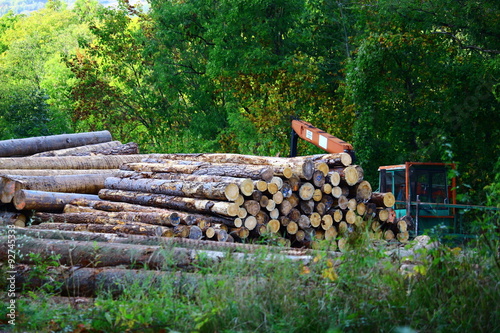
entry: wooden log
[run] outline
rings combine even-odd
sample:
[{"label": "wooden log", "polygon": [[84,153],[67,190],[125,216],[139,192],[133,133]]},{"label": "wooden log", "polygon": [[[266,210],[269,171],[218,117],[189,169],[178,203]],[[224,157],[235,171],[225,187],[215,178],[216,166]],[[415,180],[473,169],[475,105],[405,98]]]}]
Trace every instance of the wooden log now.
[{"label": "wooden log", "polygon": [[336,227],[332,225],[331,227],[326,230],[325,231],[325,239],[330,241],[334,241],[336,238],[338,234],[337,228]]},{"label": "wooden log", "polygon": [[316,212],[315,212],[311,214],[309,218],[312,227],[317,228],[321,225],[322,220],[321,215]]},{"label": "wooden log", "polygon": [[198,175],[227,176],[267,181],[271,180],[274,175],[274,171],[271,166],[235,164],[214,164],[198,162],[186,162],[182,163],[174,161],[169,163],[166,161],[162,163],[150,163],[146,162],[138,163],[129,163],[122,167],[122,170],[157,172],[180,173]]},{"label": "wooden log", "polygon": [[298,224],[296,222],[292,221],[290,221],[286,227],[286,230],[289,235],[294,235],[298,232],[299,228]]},{"label": "wooden log", "polygon": [[30,226],[31,229],[44,229],[68,231],[84,231],[98,233],[107,233],[124,234],[148,236],[167,237],[174,237],[173,229],[168,227],[139,225],[133,224],[117,224],[113,225],[107,224],[80,224],[48,222]]},{"label": "wooden log", "polygon": [[352,210],[347,210],[345,213],[345,221],[349,224],[355,224],[356,220],[356,215],[354,211]]},{"label": "wooden log", "polygon": [[332,170],[331,169],[326,177],[327,181],[334,187],[339,185],[341,180],[341,178],[339,172]]},{"label": "wooden log", "polygon": [[[123,265],[127,267],[142,267],[146,266],[153,269],[159,269],[166,268],[169,262],[173,262],[179,267],[190,265],[193,260],[185,249],[179,248],[172,248],[167,251],[159,246],[96,242],[90,241],[50,240],[25,237],[18,239],[19,244],[23,244],[18,248],[21,255],[17,257],[18,263],[32,264],[33,260],[30,253],[46,256],[47,252],[60,255],[58,262],[62,265],[87,267],[101,267],[118,266]],[[8,250],[6,235],[0,238],[0,254],[6,258]]]},{"label": "wooden log", "polygon": [[301,212],[306,215],[309,215],[313,213],[315,207],[314,202],[313,200],[302,200],[299,205]]},{"label": "wooden log", "polygon": [[267,231],[273,234],[274,234],[278,233],[281,227],[280,221],[275,219],[271,219],[267,224]]},{"label": "wooden log", "polygon": [[166,161],[170,160],[175,161],[190,161],[205,162],[213,164],[234,164],[257,165],[263,165],[272,166],[275,175],[285,176],[285,178],[289,178],[295,175],[305,179],[311,179],[314,167],[313,163],[310,159],[303,157],[292,158],[274,157],[249,155],[233,154],[218,154],[215,153],[211,154],[166,154],[156,155],[158,159]]},{"label": "wooden log", "polygon": [[53,192],[75,193],[98,194],[99,190],[104,188],[105,181],[109,174],[79,174],[77,175],[43,176],[14,176],[4,177],[16,182],[15,190],[25,189],[42,191]]},{"label": "wooden log", "polygon": [[100,131],[96,132],[92,132],[43,136],[20,139],[15,139],[0,141],[0,157],[13,156],[23,156],[30,155],[44,151],[74,147],[111,141],[112,139],[111,135],[109,131]]},{"label": "wooden log", "polygon": [[18,227],[25,227],[26,223],[26,215],[18,212],[2,211],[0,211],[0,225],[5,226],[10,226],[12,225]]},{"label": "wooden log", "polygon": [[104,189],[99,192],[99,197],[105,200],[126,202],[135,204],[187,211],[212,214],[216,214],[228,217],[236,217],[239,212],[239,206],[231,202],[190,198],[184,197],[170,196],[162,194],[157,194],[138,192]]},{"label": "wooden log", "polygon": [[[98,154],[98,151],[104,151],[113,149],[124,145],[119,141],[110,141],[108,142],[94,144],[62,149],[46,151],[39,153],[31,155],[31,157],[43,157],[66,156],[88,156],[92,154]],[[137,146],[135,143],[135,152],[131,152],[134,154],[138,154]]]},{"label": "wooden log", "polygon": [[281,204],[283,202],[284,198],[283,192],[279,191],[274,194],[273,193],[272,199],[277,205]]},{"label": "wooden log", "polygon": [[180,196],[218,200],[227,200],[234,201],[238,198],[239,192],[239,187],[233,183],[215,182],[202,182],[179,180],[181,181],[171,180],[147,179],[138,179],[111,177],[107,177],[104,184],[105,188],[110,189],[142,192],[164,194],[174,196]]},{"label": "wooden log", "polygon": [[356,207],[356,211],[359,216],[364,216],[366,212],[366,207],[365,203],[361,202],[359,202]]},{"label": "wooden log", "polygon": [[331,184],[325,183],[322,187],[321,189],[324,194],[331,194],[333,189],[333,186]]},{"label": "wooden log", "polygon": [[257,220],[255,216],[248,216],[244,221],[243,226],[249,230],[251,230],[255,229],[258,223],[257,224]]},{"label": "wooden log", "polygon": [[352,165],[344,168],[334,168],[333,171],[335,171],[339,173],[341,180],[342,181],[343,181],[348,184],[346,185],[352,186],[362,181],[364,176],[364,173],[361,167],[356,165]]},{"label": "wooden log", "polygon": [[250,215],[255,216],[260,212],[261,208],[261,207],[260,203],[254,200],[246,200],[243,205],[243,206],[247,211]]},{"label": "wooden log", "polygon": [[309,200],[313,198],[315,188],[314,187],[311,183],[307,182],[304,182],[300,187],[299,191],[299,195],[300,199],[305,200]]},{"label": "wooden log", "polygon": [[392,192],[387,192],[383,193],[379,192],[373,192],[369,201],[377,205],[377,207],[384,207],[389,208],[394,206],[395,202],[395,197]]},{"label": "wooden log", "polygon": [[329,230],[333,225],[333,219],[332,215],[328,214],[321,216],[321,228],[326,231],[327,230]]},{"label": "wooden log", "polygon": [[318,188],[314,190],[313,195],[312,197],[313,201],[318,202],[322,201],[323,193],[320,188],[319,190]]},{"label": "wooden log", "polygon": [[338,207],[343,210],[347,209],[348,208],[348,204],[349,200],[346,196],[341,195],[337,200]]},{"label": "wooden log", "polygon": [[143,159],[148,157],[151,155],[138,154],[136,155],[109,155],[87,156],[71,156],[49,157],[33,157],[11,158],[5,157],[0,159],[0,169],[119,169],[123,164],[135,162],[139,162]]},{"label": "wooden log", "polygon": [[309,229],[311,226],[311,222],[309,216],[305,215],[301,215],[297,223],[301,229]]},{"label": "wooden log", "polygon": [[347,208],[350,210],[355,211],[357,207],[357,203],[358,204],[356,199],[354,198],[352,198],[348,200]]},{"label": "wooden log", "polygon": [[95,223],[98,224],[116,224],[141,223],[172,227],[179,225],[181,221],[180,217],[176,212],[166,214],[154,212],[108,212],[95,210],[91,212],[61,213],[56,213],[36,212],[33,219],[38,222],[61,222],[81,224]]},{"label": "wooden log", "polygon": [[322,170],[315,170],[313,174],[312,181],[313,185],[317,188],[321,188],[325,183],[325,176]]},{"label": "wooden log", "polygon": [[242,227],[238,228],[231,228],[229,234],[230,235],[233,237],[234,237],[239,240],[243,240],[248,238],[250,234],[250,231],[245,227]]},{"label": "wooden log", "polygon": [[62,212],[65,205],[76,199],[100,200],[97,195],[73,193],[52,192],[28,190],[20,190],[15,193],[13,200],[14,207],[18,210],[32,210],[54,212]]},{"label": "wooden log", "polygon": [[372,196],[372,189],[371,184],[367,181],[361,181],[352,188],[355,190],[355,197],[358,202],[365,202],[369,200]]},{"label": "wooden log", "polygon": [[14,177],[21,176],[56,176],[67,175],[90,174],[102,174],[115,176],[120,173],[120,169],[0,169],[0,176]]},{"label": "wooden log", "polygon": [[352,158],[349,154],[345,153],[331,153],[329,154],[319,154],[307,156],[302,157],[304,158],[308,158],[312,160],[313,162],[318,163],[325,163],[331,167],[340,166],[348,166],[352,164]]}]

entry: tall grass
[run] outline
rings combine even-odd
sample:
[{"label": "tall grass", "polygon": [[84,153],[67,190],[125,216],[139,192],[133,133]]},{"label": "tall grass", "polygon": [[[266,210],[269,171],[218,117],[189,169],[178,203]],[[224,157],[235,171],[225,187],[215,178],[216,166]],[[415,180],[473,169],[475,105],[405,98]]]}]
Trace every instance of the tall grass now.
[{"label": "tall grass", "polygon": [[[92,306],[78,309],[67,305],[53,305],[48,292],[22,296],[18,303],[19,316],[16,327],[18,331],[60,332],[414,332],[500,332],[500,269],[496,252],[485,242],[479,241],[464,249],[451,249],[445,245],[417,250],[403,258],[387,254],[387,246],[374,244],[361,234],[351,245],[351,249],[338,258],[327,252],[318,252],[309,264],[280,259],[269,260],[273,255],[264,249],[246,260],[234,259],[229,252],[227,258],[216,263],[201,256],[192,271],[174,272],[164,277],[161,282],[148,280],[138,281],[125,287],[119,296],[105,291],[99,293]],[[492,242],[496,241],[492,235],[482,235]],[[400,269],[403,264],[409,265],[406,271]]]}]

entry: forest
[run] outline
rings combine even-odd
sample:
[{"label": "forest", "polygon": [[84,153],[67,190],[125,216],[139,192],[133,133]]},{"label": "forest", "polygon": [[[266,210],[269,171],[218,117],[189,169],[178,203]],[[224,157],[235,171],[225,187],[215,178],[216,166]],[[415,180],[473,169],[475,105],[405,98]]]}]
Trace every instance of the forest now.
[{"label": "forest", "polygon": [[[484,204],[498,203],[500,163],[500,1],[417,0],[277,0],[192,0],[150,1],[144,7],[121,0],[118,7],[107,7],[96,0],[78,0],[71,6],[59,0],[50,0],[44,7],[28,14],[5,13],[0,21],[0,140],[44,135],[108,129],[116,140],[138,143],[142,152],[168,153],[225,152],[277,156],[289,156],[291,118],[300,118],[354,145],[358,164],[363,165],[367,180],[377,184],[377,166],[403,163],[407,161],[456,163],[461,202]],[[298,154],[321,153],[319,149],[301,141]]]}]

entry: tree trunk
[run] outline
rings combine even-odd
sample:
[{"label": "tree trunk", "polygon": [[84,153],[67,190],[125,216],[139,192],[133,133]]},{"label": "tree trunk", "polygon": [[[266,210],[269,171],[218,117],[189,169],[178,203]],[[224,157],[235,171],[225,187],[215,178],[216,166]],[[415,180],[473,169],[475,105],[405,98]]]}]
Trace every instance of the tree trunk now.
[{"label": "tree trunk", "polygon": [[109,155],[87,156],[71,156],[49,157],[42,157],[0,158],[0,169],[119,169],[123,164],[137,162],[149,157],[151,155],[136,154],[138,155]]},{"label": "tree trunk", "polygon": [[46,136],[18,139],[0,141],[0,157],[15,156],[24,156],[46,151],[67,148],[112,141],[111,134],[107,131],[101,131],[99,132],[92,132]]},{"label": "tree trunk", "polygon": [[227,202],[181,197],[139,192],[104,189],[99,192],[99,197],[104,200],[119,201],[149,206],[202,213],[217,214],[229,217],[236,217],[239,212],[239,206],[234,203]]},{"label": "tree trunk", "polygon": [[65,205],[76,199],[100,200],[97,195],[83,194],[71,193],[51,192],[27,190],[20,190],[15,193],[13,200],[14,207],[18,210],[32,210],[52,212],[62,212]]}]

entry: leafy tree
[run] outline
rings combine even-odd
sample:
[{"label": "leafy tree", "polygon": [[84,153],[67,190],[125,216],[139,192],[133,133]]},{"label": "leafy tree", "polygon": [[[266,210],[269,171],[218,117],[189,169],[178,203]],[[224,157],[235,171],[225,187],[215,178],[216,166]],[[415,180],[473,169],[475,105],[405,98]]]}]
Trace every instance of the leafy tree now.
[{"label": "leafy tree", "polygon": [[[387,1],[364,1],[365,6],[359,7],[361,20],[358,30],[365,31],[358,36],[355,57],[347,67],[347,95],[355,111],[354,144],[369,179],[375,182],[375,171],[379,165],[400,163],[406,160],[427,161],[446,161],[458,163],[461,179],[478,191],[492,181],[494,159],[488,156],[499,156],[499,130],[489,125],[499,121],[498,102],[494,96],[494,87],[498,85],[499,69],[498,65],[499,35],[498,26],[493,23],[500,12],[499,6],[489,2],[476,2],[465,6],[453,1],[430,1],[424,2],[408,0],[403,2]],[[487,10],[488,14],[479,18],[471,13]],[[478,193],[471,192],[472,198]]]},{"label": "leafy tree", "polygon": [[[19,17],[0,35],[1,43],[5,46],[0,62],[0,114],[3,122],[8,129],[4,133],[17,136],[23,134],[12,121],[12,109],[19,106],[21,110],[25,110],[28,119],[32,119],[30,110],[30,106],[35,110],[44,110],[40,115],[41,119],[50,119],[50,126],[40,127],[34,126],[31,130],[26,129],[24,134],[36,135],[36,127],[40,131],[39,135],[70,131],[70,106],[68,102],[68,86],[71,82],[71,72],[65,66],[61,59],[74,51],[78,44],[78,39],[85,38],[85,29],[80,25],[76,16],[63,8],[63,4],[51,2],[48,7],[24,17]],[[40,120],[40,125],[44,124],[45,120]]]}]

